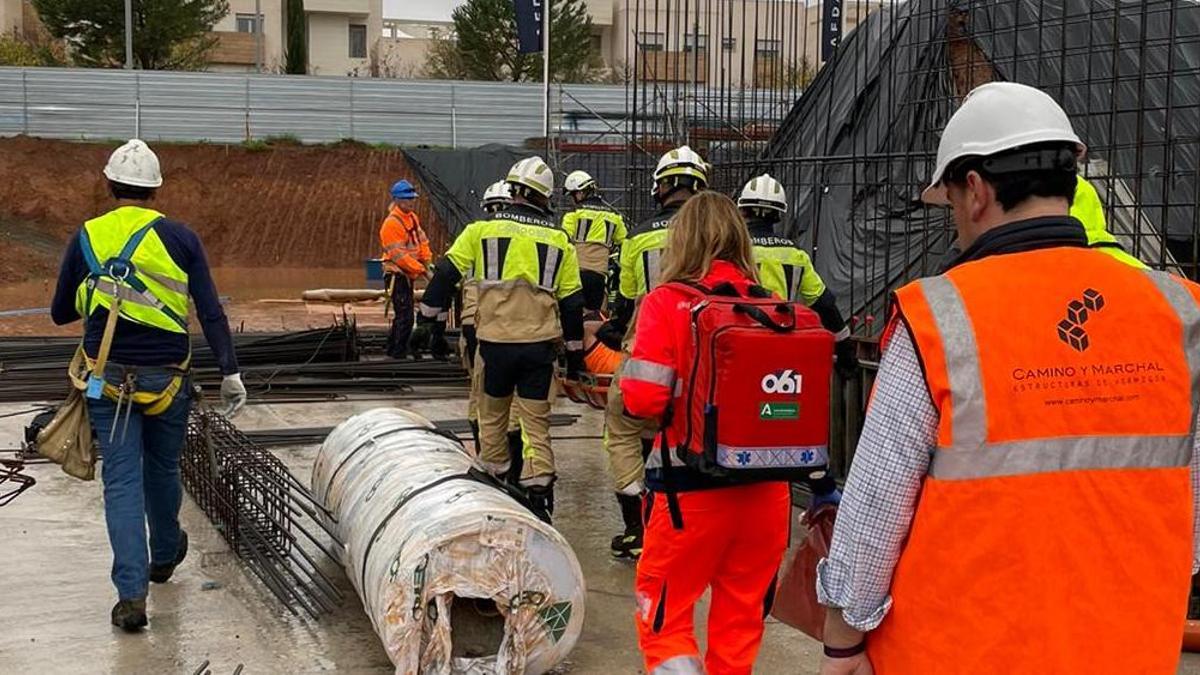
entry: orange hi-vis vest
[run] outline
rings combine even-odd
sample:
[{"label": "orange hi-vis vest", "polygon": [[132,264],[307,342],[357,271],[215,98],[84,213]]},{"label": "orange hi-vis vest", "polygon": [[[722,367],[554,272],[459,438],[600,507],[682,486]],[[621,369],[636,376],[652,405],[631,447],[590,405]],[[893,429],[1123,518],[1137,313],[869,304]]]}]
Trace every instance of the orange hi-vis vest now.
[{"label": "orange hi-vis vest", "polygon": [[938,440],[892,583],[892,609],[867,642],[875,673],[1175,673],[1193,563],[1191,461],[1200,365],[1200,286],[1164,273],[1132,268],[1097,250],[1058,247],[979,259],[897,291],[897,318],[907,324],[920,357],[931,398],[940,416]]},{"label": "orange hi-vis vest", "polygon": [[393,204],[379,231],[385,270],[394,273],[402,273],[414,280],[424,275],[428,263],[432,261],[432,255],[426,234],[421,227],[416,212],[404,211]]}]

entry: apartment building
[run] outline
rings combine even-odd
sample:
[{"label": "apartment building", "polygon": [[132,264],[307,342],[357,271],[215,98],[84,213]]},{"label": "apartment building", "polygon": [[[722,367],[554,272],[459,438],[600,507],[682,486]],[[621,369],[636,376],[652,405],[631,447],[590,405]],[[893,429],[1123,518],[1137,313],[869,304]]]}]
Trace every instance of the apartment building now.
[{"label": "apartment building", "polygon": [[[382,0],[304,0],[305,17],[304,24],[307,35],[307,73],[315,75],[370,75],[373,71],[373,53],[377,51],[382,31]],[[212,71],[253,72],[260,67],[267,72],[281,72],[284,68],[287,38],[286,0],[229,0],[230,12],[213,29],[219,43],[212,56]]]},{"label": "apartment building", "polygon": [[[724,0],[681,2],[634,0],[584,0],[593,23],[591,46],[610,70],[630,75],[638,67],[640,80],[711,82],[729,86],[772,86],[783,71],[815,70],[822,62],[822,26],[825,8],[822,1],[768,2],[764,0]],[[392,69],[401,77],[419,76],[435,31],[445,34],[452,30],[451,11],[464,0],[447,0],[443,14],[433,18],[425,11],[418,17],[394,16],[385,20],[384,43]],[[845,36],[884,1],[843,0],[836,18]]]}]

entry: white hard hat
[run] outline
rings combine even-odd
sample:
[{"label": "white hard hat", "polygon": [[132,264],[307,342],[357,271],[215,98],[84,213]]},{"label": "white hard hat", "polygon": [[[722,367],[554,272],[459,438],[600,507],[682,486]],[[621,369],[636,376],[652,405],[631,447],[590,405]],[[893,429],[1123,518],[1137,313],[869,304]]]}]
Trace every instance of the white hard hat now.
[{"label": "white hard hat", "polygon": [[111,154],[103,173],[111,181],[137,187],[150,188],[158,188],[163,184],[159,161],[156,155],[142,140],[132,139],[118,148]]},{"label": "white hard hat", "polygon": [[596,181],[586,172],[581,170],[577,170],[570,173],[566,178],[563,187],[564,193],[570,193],[585,190],[590,187],[595,187]]},{"label": "white hard hat", "polygon": [[506,181],[497,181],[486,188],[482,197],[480,204],[483,208],[496,204],[507,204],[511,202],[511,195],[509,185]]},{"label": "white hard hat", "polygon": [[1076,134],[1066,113],[1052,97],[1036,88],[1013,82],[994,82],[979,86],[970,92],[948,122],[940,139],[936,165],[931,182],[922,195],[923,202],[936,205],[948,204],[945,186],[941,184],[947,169],[956,159],[971,156],[988,156],[1032,144],[1058,141],[1075,143],[1080,161],[1086,153],[1086,146]]},{"label": "white hard hat", "polygon": [[654,173],[655,184],[666,178],[677,176],[691,177],[697,179],[702,187],[707,184],[708,165],[699,154],[685,144],[664,154],[660,159]]},{"label": "white hard hat", "polygon": [[549,199],[553,191],[554,181],[553,172],[540,156],[534,156],[520,161],[513,165],[506,179],[508,183],[529,188]]},{"label": "white hard hat", "polygon": [[766,173],[765,173],[750,180],[744,187],[738,199],[737,204],[739,208],[769,208],[786,214],[787,208],[787,200],[784,188],[778,180]]}]

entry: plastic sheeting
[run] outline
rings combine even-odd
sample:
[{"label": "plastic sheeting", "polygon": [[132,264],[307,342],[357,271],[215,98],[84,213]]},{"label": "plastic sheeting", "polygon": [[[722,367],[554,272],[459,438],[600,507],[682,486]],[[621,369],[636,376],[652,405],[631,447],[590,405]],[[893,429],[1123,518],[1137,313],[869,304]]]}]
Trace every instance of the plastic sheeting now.
[{"label": "plastic sheeting", "polygon": [[451,241],[467,224],[485,216],[478,204],[487,186],[507,176],[509,170],[518,160],[535,155],[532,151],[496,144],[490,144],[475,148],[462,150],[432,149],[403,149],[406,160],[416,172],[442,222],[446,224],[448,234],[447,241]]},{"label": "plastic sheeting", "polygon": [[797,103],[761,157],[762,166],[784,181],[793,205],[788,233],[813,250],[816,269],[837,295],[843,313],[881,314],[889,291],[906,281],[938,270],[951,243],[952,229],[943,211],[922,206],[918,197],[932,170],[939,134],[958,103],[951,62],[950,15],[963,19],[962,30],[994,70],[997,79],[1013,80],[1044,88],[1062,103],[1097,160],[1104,161],[1115,180],[1109,201],[1136,201],[1138,230],[1166,228],[1172,238],[1191,238],[1200,223],[1197,178],[1198,127],[1200,4],[1186,0],[913,0],[888,4],[849,34]]},{"label": "plastic sheeting", "polygon": [[336,518],[335,530],[346,547],[341,561],[399,674],[545,673],[570,653],[583,628],[585,591],[583,575],[572,549],[563,537],[495,487],[467,477],[474,463],[458,441],[439,433],[430,422],[416,414],[396,409],[377,409],[352,417],[332,431],[320,450],[313,469],[312,490]]}]

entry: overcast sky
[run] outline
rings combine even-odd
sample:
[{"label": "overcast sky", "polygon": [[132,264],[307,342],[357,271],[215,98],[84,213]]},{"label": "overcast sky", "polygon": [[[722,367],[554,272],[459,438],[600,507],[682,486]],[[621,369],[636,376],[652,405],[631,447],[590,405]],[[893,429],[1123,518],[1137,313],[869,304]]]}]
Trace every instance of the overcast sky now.
[{"label": "overcast sky", "polygon": [[383,14],[385,18],[400,18],[408,20],[449,21],[452,10],[465,0],[383,0]]}]

